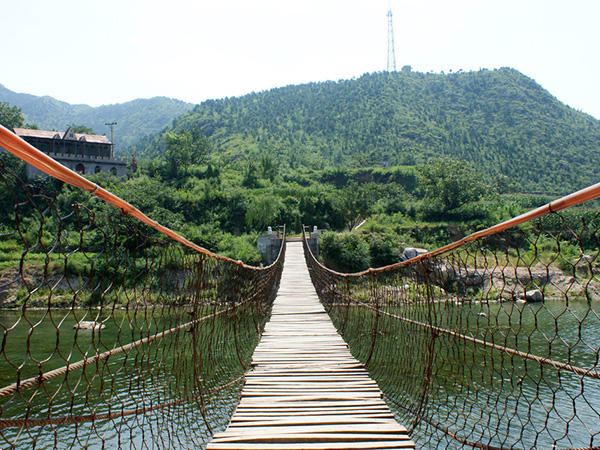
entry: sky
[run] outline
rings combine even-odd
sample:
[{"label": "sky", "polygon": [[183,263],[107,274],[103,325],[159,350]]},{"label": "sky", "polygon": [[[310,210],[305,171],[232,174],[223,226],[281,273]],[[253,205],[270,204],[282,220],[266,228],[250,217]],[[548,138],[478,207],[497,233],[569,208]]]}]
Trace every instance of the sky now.
[{"label": "sky", "polygon": [[6,1],[1,10],[0,51],[0,84],[13,91],[38,95],[48,95],[68,103],[98,106],[163,95],[193,103],[308,82],[348,79],[386,70],[388,45],[387,10],[392,9],[397,68],[407,65],[420,72],[465,71],[511,67],[532,78],[565,104],[600,119],[599,57],[600,31],[600,1],[595,0],[170,0],[29,0],[25,1]]}]

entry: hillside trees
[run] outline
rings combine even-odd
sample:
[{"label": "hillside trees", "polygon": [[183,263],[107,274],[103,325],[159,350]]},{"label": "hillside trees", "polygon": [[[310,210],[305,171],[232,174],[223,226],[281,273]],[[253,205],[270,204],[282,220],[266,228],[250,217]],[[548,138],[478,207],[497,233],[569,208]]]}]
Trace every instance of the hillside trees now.
[{"label": "hillside trees", "polygon": [[283,205],[279,198],[273,198],[269,196],[261,196],[253,198],[246,212],[246,220],[247,224],[259,230],[263,230],[267,228],[267,226],[274,225],[279,225],[273,223]]},{"label": "hillside trees", "polygon": [[443,158],[418,168],[418,181],[431,213],[444,217],[464,205],[478,201],[490,190],[490,186],[476,169],[463,161],[447,158]]},{"label": "hillside trees", "polygon": [[345,220],[347,229],[350,231],[356,227],[363,220],[369,215],[374,198],[372,184],[359,184],[355,181],[351,179],[343,189],[338,192],[338,207],[341,214]]},{"label": "hillside trees", "polygon": [[1,125],[12,131],[14,128],[18,128],[23,126],[24,120],[21,109],[15,106],[11,107],[9,103],[5,102],[0,102],[0,125]]},{"label": "hillside trees", "polygon": [[94,130],[91,128],[84,125],[78,125],[74,123],[72,123],[67,126],[70,127],[74,133],[86,134],[91,135],[95,134]]},{"label": "hillside trees", "polygon": [[128,152],[128,148],[144,137],[151,134],[160,133],[172,124],[174,118],[191,110],[194,105],[170,98],[160,97],[155,97],[148,99],[138,99],[124,103],[105,105],[96,107],[80,104],[71,104],[46,96],[37,96],[13,92],[0,84],[0,101],[6,101],[22,109],[23,118],[30,124],[36,124],[40,129],[65,131],[65,125],[70,123],[85,124],[101,134],[107,131],[106,122],[118,122],[114,135],[116,154],[136,155],[140,156],[139,147]]},{"label": "hillside trees", "polygon": [[275,178],[278,172],[279,164],[275,158],[269,154],[263,154],[260,159],[260,167],[263,178],[268,179],[272,182]]},{"label": "hillside trees", "polygon": [[[484,174],[503,174],[522,190],[529,192],[562,193],[567,185],[576,190],[596,182],[600,164],[600,121],[567,107],[531,79],[513,69],[505,68],[456,74],[392,73],[366,74],[357,79],[289,86],[239,97],[204,102],[177,120],[172,131],[182,127],[202,129],[219,151],[216,158],[222,161],[245,160],[254,153],[257,177],[272,181],[287,168],[321,170],[344,166],[355,169],[361,167],[422,165],[444,156],[463,160],[477,167]],[[266,152],[278,163],[274,171],[268,159],[259,159]],[[148,146],[148,156],[160,153]]]},{"label": "hillside trees", "polygon": [[[266,226],[286,223],[290,232],[299,232],[302,224],[332,230],[354,229],[359,235],[374,221],[387,224],[377,238],[367,239],[371,264],[385,264],[396,258],[400,242],[436,244],[445,240],[448,232],[430,231],[416,222],[470,222],[468,227],[480,227],[505,213],[492,214],[486,196],[494,184],[506,191],[518,189],[549,193],[571,191],[600,175],[600,122],[566,107],[530,79],[510,69],[459,74],[387,73],[367,74],[355,80],[291,86],[241,97],[207,101],[176,121],[166,133],[146,138],[138,153],[145,166],[123,187],[124,199],[136,199],[150,215],[182,228],[194,241],[215,250],[224,235],[262,233]],[[340,242],[339,247],[355,247],[364,255],[364,245]],[[372,216],[373,220],[356,230],[358,223]],[[246,240],[235,245],[246,246]]]},{"label": "hillside trees", "polygon": [[168,131],[165,135],[166,150],[163,155],[163,159],[165,163],[165,178],[176,179],[187,173],[191,165],[197,165],[205,163],[211,150],[211,143],[199,130],[192,128],[193,129],[182,130],[176,133]]}]

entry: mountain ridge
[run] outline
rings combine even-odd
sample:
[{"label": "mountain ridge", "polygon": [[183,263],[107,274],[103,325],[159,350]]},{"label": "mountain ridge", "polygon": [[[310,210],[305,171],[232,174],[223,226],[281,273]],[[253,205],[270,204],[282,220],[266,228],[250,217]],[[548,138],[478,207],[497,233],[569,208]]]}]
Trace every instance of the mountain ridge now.
[{"label": "mountain ridge", "polygon": [[[492,175],[503,174],[526,191],[561,193],[596,183],[600,177],[600,120],[563,104],[534,80],[511,68],[448,74],[427,74],[419,72],[381,72],[364,75],[356,79],[293,85],[233,98],[205,101],[175,120],[170,131],[192,128],[201,129],[213,142],[222,163],[244,159],[258,158],[265,153],[271,154],[281,163],[293,166],[300,164],[314,169],[341,165],[352,167],[424,164],[431,160],[446,157],[466,160]],[[139,150],[153,156],[160,154],[159,138],[155,144]]]},{"label": "mountain ridge", "polygon": [[48,96],[39,97],[29,94],[17,94],[0,85],[0,100],[21,108],[27,122],[46,128],[64,129],[69,122],[89,126],[98,134],[108,133],[104,123],[116,121],[115,138],[118,153],[158,158],[165,148],[162,132],[194,128],[200,129],[211,140],[215,150],[212,162],[222,165],[239,164],[269,155],[290,168],[302,166],[317,170],[330,167],[416,166],[443,157],[463,159],[492,176],[503,175],[525,192],[562,194],[597,182],[600,177],[600,120],[564,104],[532,79],[513,68],[439,74],[416,72],[376,72],[349,80],[317,82],[286,86],[241,96],[205,101],[196,106],[177,100],[157,97],[98,107],[71,105]]},{"label": "mountain ridge", "polygon": [[144,99],[135,99],[127,102],[104,105],[94,107],[83,104],[70,104],[47,95],[43,96],[37,96],[30,94],[13,92],[0,83],[0,101],[8,102],[12,106],[16,106],[21,109],[25,122],[37,126],[41,129],[55,129],[63,132],[69,124],[84,125],[93,129],[96,134],[107,134],[111,131],[104,123],[117,122],[114,129],[115,153],[120,154],[125,149],[143,137],[152,134],[160,132],[171,124],[174,118],[192,109],[194,105],[183,101],[160,96]]}]

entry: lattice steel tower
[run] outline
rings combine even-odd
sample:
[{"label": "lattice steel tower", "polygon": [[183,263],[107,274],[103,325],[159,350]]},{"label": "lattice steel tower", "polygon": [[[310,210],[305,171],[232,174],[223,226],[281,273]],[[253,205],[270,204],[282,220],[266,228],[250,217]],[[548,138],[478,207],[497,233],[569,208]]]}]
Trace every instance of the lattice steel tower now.
[{"label": "lattice steel tower", "polygon": [[396,72],[396,61],[394,44],[393,25],[393,17],[391,7],[387,13],[388,21],[388,43],[387,66],[387,71],[392,72]]}]

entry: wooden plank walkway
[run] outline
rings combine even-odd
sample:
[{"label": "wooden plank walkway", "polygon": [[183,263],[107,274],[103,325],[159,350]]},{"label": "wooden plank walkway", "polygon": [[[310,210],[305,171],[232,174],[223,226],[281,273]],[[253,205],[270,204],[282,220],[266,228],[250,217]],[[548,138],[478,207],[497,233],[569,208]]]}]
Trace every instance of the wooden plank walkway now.
[{"label": "wooden plank walkway", "polygon": [[215,435],[206,450],[363,449],[415,449],[405,429],[395,421],[391,412],[381,398],[381,392],[359,362],[351,356],[346,344],[337,332],[320,302],[310,279],[304,258],[301,243],[288,242],[286,257],[280,288],[273,307],[272,317],[253,356],[253,369],[247,374],[241,400],[227,429]]}]

